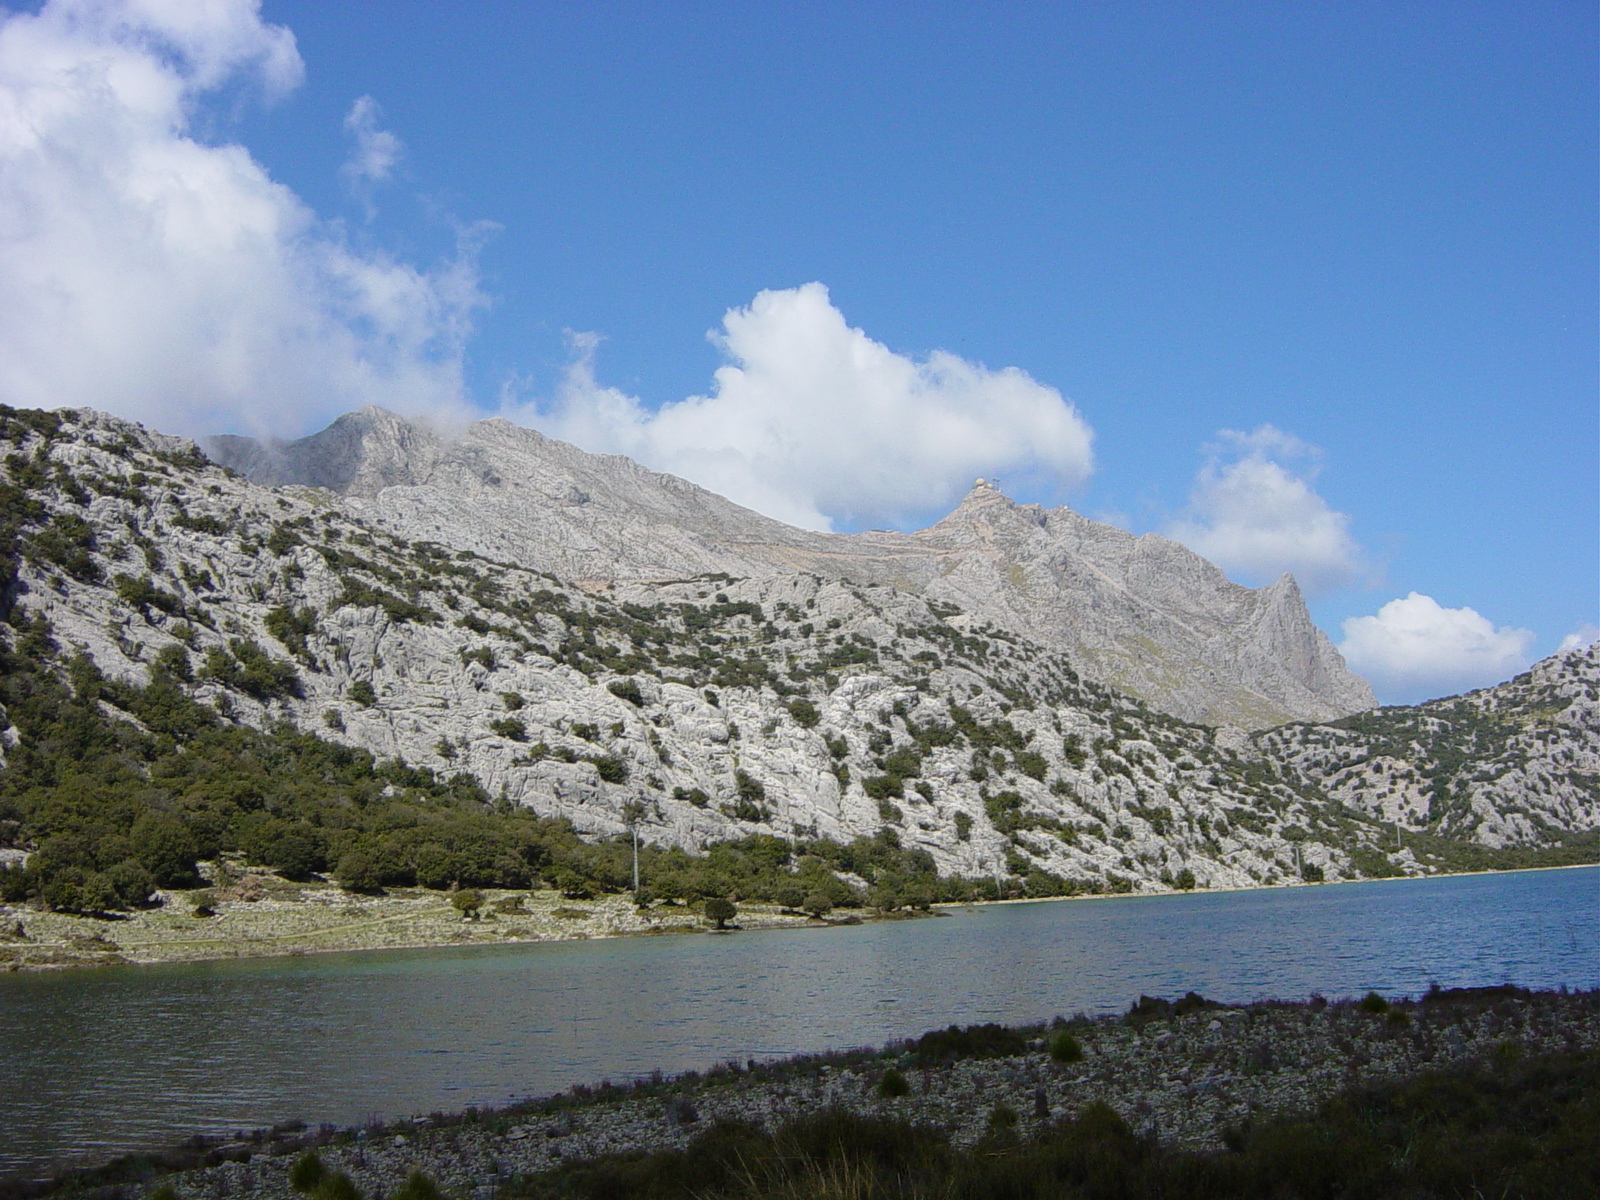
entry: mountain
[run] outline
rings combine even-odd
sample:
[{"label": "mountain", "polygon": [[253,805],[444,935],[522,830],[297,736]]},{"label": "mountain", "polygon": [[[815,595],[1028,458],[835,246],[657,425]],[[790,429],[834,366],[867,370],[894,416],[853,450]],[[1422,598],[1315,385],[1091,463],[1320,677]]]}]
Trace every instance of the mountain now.
[{"label": "mountain", "polygon": [[[1291,584],[1248,592],[1171,543],[1108,530],[1071,513],[1024,508],[980,487],[945,522],[914,535],[822,535],[788,529],[683,482],[488,421],[452,443],[373,411],[323,433],[320,446],[220,448],[241,470],[212,463],[191,443],[90,411],[0,412],[0,750],[0,848],[86,896],[117,871],[182,877],[195,856],[230,854],[378,883],[594,878],[623,887],[617,837],[633,831],[669,858],[650,886],[725,895],[740,871],[812,870],[830,886],[961,896],[980,886],[1033,895],[1272,883],[1593,859],[1600,818],[1600,663],[1593,648],[1553,657],[1511,683],[1451,700],[1256,729],[1219,728],[1166,713],[1105,681],[1109,662],[1146,675],[1201,646],[1223,701],[1300,679],[1308,696],[1323,664]],[[1231,683],[1204,630],[1236,647],[1251,685]],[[0,885],[44,897],[49,879],[4,871]],[[1267,656],[1304,650],[1294,670],[1270,677]],[[254,483],[270,454],[273,475],[323,483]],[[1151,632],[1125,624],[1129,613],[1150,612]]]},{"label": "mountain", "polygon": [[1292,724],[1257,734],[1253,741],[1260,754],[1280,764],[1284,777],[1302,789],[1316,788],[1335,802],[1407,828],[1435,830],[1441,835],[1496,847],[1553,840],[1570,829],[1594,828],[1600,807],[1600,645],[1548,657],[1511,681],[1458,697],[1380,709],[1323,725]]},{"label": "mountain", "polygon": [[796,529],[752,512],[681,479],[648,471],[625,457],[593,455],[496,418],[444,433],[368,407],[305,439],[275,444],[224,436],[206,444],[212,458],[260,484],[324,487],[344,497],[350,512],[403,538],[432,540],[573,580],[649,582],[711,573],[767,578],[802,572],[852,583],[882,585],[958,606],[967,614],[1068,656],[1079,671],[1183,719],[1254,729],[1293,720],[1326,720],[1376,706],[1371,692],[1313,623],[1290,576],[1257,591],[1231,583],[1213,564],[1158,534],[1135,535],[1064,509],[1017,505],[981,480],[957,509],[938,524],[915,533],[824,534]]}]

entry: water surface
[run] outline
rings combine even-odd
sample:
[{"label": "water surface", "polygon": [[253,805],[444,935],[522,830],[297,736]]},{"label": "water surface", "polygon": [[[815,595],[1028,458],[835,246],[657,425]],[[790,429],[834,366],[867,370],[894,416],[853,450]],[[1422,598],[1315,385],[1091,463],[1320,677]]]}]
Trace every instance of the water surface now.
[{"label": "water surface", "polygon": [[33,1174],[55,1165],[168,1144],[196,1131],[253,1128],[290,1118],[341,1124],[555,1092],[575,1083],[881,1042],[956,1022],[1028,1022],[1062,1013],[1119,1011],[1140,993],[1172,996],[1192,989],[1223,1001],[1423,991],[1430,984],[1600,987],[1600,867],[1330,886],[983,907],[933,919],[822,929],[349,954],[0,977],[0,1175]]}]

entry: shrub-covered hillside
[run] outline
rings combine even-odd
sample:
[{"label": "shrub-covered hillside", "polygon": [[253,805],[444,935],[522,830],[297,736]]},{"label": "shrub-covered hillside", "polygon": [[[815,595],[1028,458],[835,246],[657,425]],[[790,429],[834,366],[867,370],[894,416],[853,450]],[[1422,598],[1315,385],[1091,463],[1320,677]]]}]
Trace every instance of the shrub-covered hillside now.
[{"label": "shrub-covered hillside", "polygon": [[[568,580],[368,527],[344,500],[318,488],[259,488],[208,462],[193,446],[99,414],[0,411],[0,611],[6,658],[0,721],[0,844],[6,893],[66,909],[137,903],[152,887],[194,880],[194,862],[228,853],[289,873],[329,873],[352,887],[555,884],[570,891],[632,887],[632,836],[643,842],[642,882],[661,898],[725,895],[892,905],[971,895],[1046,895],[1287,882],[1593,858],[1595,817],[1594,656],[1568,656],[1514,713],[1490,692],[1463,699],[1477,725],[1510,733],[1427,741],[1434,805],[1395,808],[1389,746],[1408,717],[1392,709],[1331,726],[1290,726],[1249,739],[1182,722],[1082,678],[1061,656],[920,595],[803,575],[640,582]],[[1429,730],[1456,718],[1425,710]]]}]

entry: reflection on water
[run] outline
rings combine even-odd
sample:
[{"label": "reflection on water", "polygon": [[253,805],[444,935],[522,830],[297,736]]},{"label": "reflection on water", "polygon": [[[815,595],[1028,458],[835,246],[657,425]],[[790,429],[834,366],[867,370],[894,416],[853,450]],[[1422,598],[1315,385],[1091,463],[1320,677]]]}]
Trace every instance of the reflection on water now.
[{"label": "reflection on water", "polygon": [[955,1022],[1040,1020],[1057,1013],[1119,1010],[1140,993],[1171,996],[1192,989],[1222,1000],[1422,991],[1431,983],[1600,987],[1600,867],[1572,870],[1230,893],[984,907],[943,918],[813,930],[340,955],[0,978],[0,1174],[11,1175],[168,1143],[197,1130],[252,1128],[289,1118],[344,1123],[549,1093],[573,1084],[882,1041]]}]

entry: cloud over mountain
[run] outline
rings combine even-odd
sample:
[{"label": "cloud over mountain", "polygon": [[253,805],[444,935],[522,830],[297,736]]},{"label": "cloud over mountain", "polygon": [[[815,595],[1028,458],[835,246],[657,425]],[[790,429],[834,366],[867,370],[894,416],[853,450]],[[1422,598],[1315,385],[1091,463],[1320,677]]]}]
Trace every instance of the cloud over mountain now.
[{"label": "cloud over mountain", "polygon": [[940,350],[918,360],[896,353],[847,323],[821,283],[762,292],[746,307],[729,310],[711,339],[728,361],[715,372],[712,392],[649,409],[634,397],[596,382],[593,360],[596,338],[576,337],[578,356],[551,403],[508,408],[507,414],[591,451],[624,453],[654,468],[678,474],[775,518],[816,530],[842,525],[892,525],[953,503],[978,475],[1020,475],[1051,490],[1075,487],[1092,471],[1092,432],[1075,408],[1056,391],[1016,368],[992,369]]},{"label": "cloud over mountain", "polygon": [[1220,430],[1219,441],[1208,448],[1208,460],[1195,478],[1187,513],[1166,526],[1162,532],[1250,582],[1267,582],[1286,571],[1293,573],[1304,590],[1313,594],[1353,583],[1364,574],[1361,550],[1349,533],[1349,516],[1333,510],[1315,489],[1318,449],[1266,423],[1251,432]]},{"label": "cloud over mountain", "polygon": [[[469,251],[429,271],[351,246],[240,146],[207,141],[197,131],[209,100],[243,91],[271,102],[299,84],[304,68],[289,30],[262,21],[256,0],[51,0],[41,10],[0,19],[0,312],[0,391],[7,403],[24,406],[95,405],[181,433],[233,427],[288,434],[369,401],[408,411],[446,408],[462,400],[461,356],[473,309],[482,302]],[[371,183],[387,172],[400,148],[376,126],[376,111],[358,102],[350,117],[359,178]]]},{"label": "cloud over mountain", "polygon": [[1525,670],[1535,636],[1530,630],[1495,625],[1470,607],[1444,608],[1431,597],[1414,591],[1381,607],[1376,615],[1349,618],[1342,622],[1345,640],[1338,646],[1350,667],[1367,677],[1385,703],[1405,703],[1493,684]]}]

